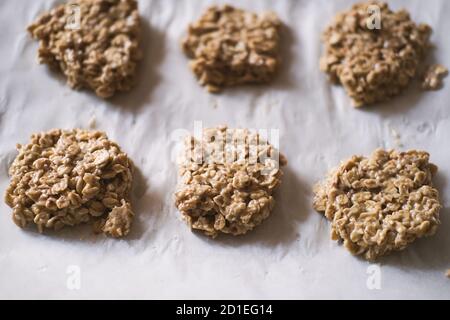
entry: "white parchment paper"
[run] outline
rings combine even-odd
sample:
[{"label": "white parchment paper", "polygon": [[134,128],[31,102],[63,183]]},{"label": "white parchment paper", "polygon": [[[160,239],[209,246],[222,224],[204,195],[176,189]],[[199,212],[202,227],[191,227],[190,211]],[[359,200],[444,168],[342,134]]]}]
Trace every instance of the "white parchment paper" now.
[{"label": "white parchment paper", "polygon": [[[450,282],[443,274],[450,265],[450,144],[450,82],[439,92],[421,92],[415,85],[402,96],[382,105],[358,110],[353,109],[342,88],[330,86],[317,66],[321,51],[320,34],[336,12],[349,7],[353,1],[307,0],[267,0],[227,1],[241,7],[257,11],[271,9],[277,12],[286,25],[283,37],[284,65],[279,76],[272,85],[231,89],[219,95],[211,95],[198,85],[187,65],[179,44],[189,22],[197,18],[207,5],[221,1],[191,0],[167,0],[139,1],[144,24],[145,57],[140,69],[139,85],[131,92],[105,102],[87,91],[77,92],[68,88],[62,79],[36,63],[37,45],[26,33],[26,25],[59,1],[0,0],[0,193],[4,192],[8,183],[7,167],[15,156],[15,143],[26,143],[33,132],[55,128],[88,127],[91,120],[122,146],[139,168],[134,195],[134,206],[137,216],[131,235],[125,240],[116,240],[92,235],[89,228],[82,227],[53,234],[40,235],[32,229],[23,231],[12,223],[10,208],[0,201],[0,298],[76,299],[80,298],[211,299],[224,298],[289,299],[317,298],[406,299],[450,299]],[[353,154],[368,154],[377,147],[398,147],[397,132],[403,149],[421,148],[431,152],[433,162],[441,167],[436,182],[443,196],[442,225],[434,237],[420,240],[403,252],[396,253],[380,261],[380,289],[370,290],[371,276],[378,271],[367,262],[352,256],[341,246],[330,240],[328,222],[311,208],[313,184],[324,176],[328,169]],[[173,194],[178,174],[172,159],[174,137],[183,130],[193,130],[194,121],[202,121],[207,126],[225,123],[232,127],[279,129],[281,133],[281,150],[288,158],[289,162],[273,215],[252,233],[238,238],[223,237],[215,240],[190,232],[174,206]],[[436,46],[431,59],[450,66],[450,42],[448,38],[450,2],[443,0],[389,1],[394,10],[406,6],[416,21],[429,23],[435,29],[432,39]],[[80,273],[79,290],[74,277]]]}]

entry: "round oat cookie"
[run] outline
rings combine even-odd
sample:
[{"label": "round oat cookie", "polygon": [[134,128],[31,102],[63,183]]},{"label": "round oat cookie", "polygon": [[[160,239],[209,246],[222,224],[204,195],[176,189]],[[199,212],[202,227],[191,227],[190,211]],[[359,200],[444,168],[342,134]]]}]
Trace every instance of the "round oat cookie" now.
[{"label": "round oat cookie", "polygon": [[315,190],[314,208],[325,215],[331,222],[331,236],[333,240],[342,240],[346,248],[355,255],[361,255],[368,260],[374,260],[395,250],[401,250],[418,238],[433,235],[440,223],[439,212],[441,208],[438,191],[432,186],[432,177],[437,173],[437,167],[429,162],[429,156],[427,152],[414,150],[406,152],[388,151],[378,149],[369,157],[355,156],[344,162],[336,169],[331,172],[326,180],[316,185]]},{"label": "round oat cookie", "polygon": [[279,167],[286,164],[285,158],[270,144],[257,134],[245,129],[229,129],[223,127],[204,129],[201,140],[190,136],[186,140],[185,151],[179,165],[179,171],[182,180],[175,195],[177,207],[190,227],[202,231],[208,236],[215,237],[221,233],[236,235],[242,235],[253,229],[269,216],[274,206],[273,192],[281,183],[282,172]]},{"label": "round oat cookie", "polygon": [[182,44],[182,48],[190,60],[190,66],[202,86],[206,86],[210,92],[217,92],[226,87],[244,84],[251,84],[266,83],[272,80],[280,64],[279,49],[281,22],[274,12],[266,12],[258,14],[233,7],[229,5],[209,7],[196,22],[190,24],[187,35]]},{"label": "round oat cookie", "polygon": [[94,91],[97,96],[104,98],[109,98],[117,92],[129,91],[133,86],[138,63],[142,55],[140,47],[140,21],[137,0],[71,0],[59,5],[43,14],[33,23],[28,28],[30,35],[39,42],[38,58],[40,63],[45,63],[51,68],[64,74],[67,79],[67,84],[74,89],[88,88]]},{"label": "round oat cookie", "polygon": [[320,61],[320,69],[327,73],[332,82],[343,86],[353,102],[354,106],[358,107],[388,100],[402,92],[416,75],[430,48],[429,39],[432,31],[430,26],[423,24],[417,24],[412,21],[409,14],[406,10],[392,11],[386,3],[375,1],[368,1],[356,4],[349,10],[338,14],[332,23],[325,31],[322,38],[325,47],[325,51]]},{"label": "round oat cookie", "polygon": [[97,131],[87,131],[79,129],[69,130],[54,129],[48,132],[33,134],[30,142],[26,145],[17,145],[19,153],[9,169],[11,181],[5,195],[5,201],[13,210],[13,221],[20,227],[24,227],[31,223],[35,223],[40,233],[46,228],[53,229],[59,229],[65,226],[74,226],[82,223],[95,222],[95,227],[108,235],[115,237],[122,237],[129,233],[133,216],[129,201],[129,197],[132,181],[132,162],[116,143],[110,141],[104,133]]}]

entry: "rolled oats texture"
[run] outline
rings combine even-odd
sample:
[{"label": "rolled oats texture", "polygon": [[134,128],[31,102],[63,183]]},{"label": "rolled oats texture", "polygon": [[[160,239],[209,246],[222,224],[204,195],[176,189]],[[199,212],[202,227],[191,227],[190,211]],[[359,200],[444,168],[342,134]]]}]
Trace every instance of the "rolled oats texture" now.
[{"label": "rolled oats texture", "polygon": [[40,63],[46,64],[52,69],[64,74],[70,87],[77,89],[88,88],[94,91],[97,96],[104,98],[109,98],[117,92],[129,91],[133,85],[138,62],[142,55],[139,42],[140,28],[140,21],[137,2],[133,0],[74,0],[57,6],[50,11],[43,14],[32,24],[27,28],[33,38],[39,41],[38,59]]},{"label": "rolled oats texture", "polygon": [[[440,211],[442,223],[434,237],[418,241],[404,253],[390,255],[381,265],[381,290],[367,290],[366,285],[368,263],[350,255],[346,249],[329,239],[330,222],[312,209],[311,186],[327,171],[327,165],[338,165],[340,160],[357,153],[368,155],[383,137],[389,147],[395,147],[387,125],[391,125],[400,134],[404,148],[419,147],[431,153],[431,161],[439,166],[437,184],[444,205],[448,206],[449,192],[450,153],[445,143],[450,135],[450,112],[447,85],[439,93],[416,93],[396,99],[397,104],[371,112],[350,112],[342,87],[333,88],[340,93],[332,97],[323,75],[318,70],[320,43],[317,38],[327,21],[338,9],[349,7],[354,0],[329,1],[325,0],[229,1],[234,5],[259,13],[267,8],[275,10],[291,32],[285,38],[294,40],[282,48],[290,49],[280,71],[272,85],[226,90],[220,95],[211,96],[196,81],[179,46],[188,22],[195,21],[211,0],[139,0],[141,19],[149,22],[149,30],[143,30],[143,35],[150,36],[145,58],[137,67],[151,73],[160,84],[148,92],[141,92],[146,86],[140,84],[130,92],[106,104],[92,94],[73,92],[61,83],[64,92],[54,93],[56,82],[48,79],[47,66],[38,66],[34,60],[38,43],[28,39],[23,28],[42,11],[61,0],[0,1],[0,22],[13,32],[2,32],[3,48],[0,52],[0,70],[15,70],[0,79],[0,190],[2,200],[9,181],[7,170],[15,156],[14,143],[28,144],[28,134],[52,127],[65,128],[82,126],[87,129],[91,115],[95,114],[98,130],[105,130],[110,139],[115,139],[144,175],[135,172],[131,202],[135,215],[130,233],[125,240],[107,240],[102,234],[78,239],[91,229],[89,224],[55,233],[49,230],[43,236],[20,229],[10,221],[12,210],[5,204],[1,204],[0,245],[0,298],[39,299],[46,297],[72,299],[74,294],[83,299],[132,299],[137,296],[146,299],[187,299],[193,296],[203,299],[275,299],[372,299],[376,294],[388,299],[435,299],[450,298],[445,270],[449,267],[450,255],[446,247],[450,240],[448,210]],[[199,232],[192,234],[175,205],[173,196],[177,179],[177,165],[169,159],[174,143],[168,141],[174,129],[190,129],[194,135],[193,120],[203,120],[205,128],[228,122],[229,127],[280,128],[281,150],[288,157],[289,167],[283,167],[282,183],[275,195],[275,207],[268,219],[245,236],[222,235],[213,240]],[[414,19],[436,25],[433,40],[437,43],[436,59],[446,66],[450,66],[450,42],[445,46],[446,30],[437,27],[437,21],[444,24],[450,8],[447,0],[390,0],[394,10],[406,6]],[[81,270],[81,290],[68,290],[65,284],[67,264],[80,264]],[[108,281],[106,288],[90,283],[91,279],[101,284]],[[36,284],[23,291],[23,283]],[[47,271],[38,270],[46,263]],[[151,291],[147,285],[135,284],[151,283]],[[31,222],[28,229],[36,229]]]},{"label": "rolled oats texture", "polygon": [[182,48],[190,60],[190,66],[202,86],[206,86],[210,92],[217,92],[226,87],[249,83],[253,84],[266,83],[272,80],[280,64],[279,47],[281,22],[275,13],[271,12],[257,13],[248,12],[229,5],[210,6],[197,22],[190,24],[187,35],[182,44]]},{"label": "rolled oats texture", "polygon": [[[350,10],[338,14],[323,34],[324,53],[320,60],[320,69],[328,74],[329,79],[333,83],[342,85],[356,107],[373,104],[386,101],[400,94],[411,82],[417,75],[419,68],[430,49],[429,39],[433,29],[427,24],[417,24],[412,20],[407,10],[392,11],[387,3],[375,1],[356,3]],[[370,6],[377,6],[380,10],[380,29],[374,22],[378,17],[374,15],[373,11],[369,11]]]},{"label": "rolled oats texture", "polygon": [[438,64],[433,64],[428,67],[425,72],[422,81],[422,88],[425,90],[437,90],[443,87],[443,80],[448,74],[448,69],[442,65]]},{"label": "rolled oats texture", "polygon": [[35,224],[41,233],[46,229],[60,229],[66,226],[74,226],[84,223],[98,222],[101,232],[114,237],[122,237],[129,233],[133,216],[129,200],[129,195],[132,184],[132,162],[116,143],[110,141],[103,132],[77,129],[71,130],[54,129],[50,131],[33,134],[28,144],[16,146],[19,153],[13,162],[9,170],[11,180],[5,194],[5,203],[13,209],[12,216],[13,220],[19,227],[23,228],[30,224]]},{"label": "rolled oats texture", "polygon": [[354,255],[360,255],[368,260],[374,260],[393,251],[403,250],[411,243],[420,238],[433,235],[440,224],[439,213],[441,207],[439,199],[439,192],[432,186],[432,179],[437,171],[437,167],[429,162],[429,153],[422,151],[413,150],[406,152],[389,151],[378,149],[370,157],[354,156],[332,171],[325,180],[317,184],[315,188],[314,208],[318,211],[324,213],[325,217],[331,221],[331,238],[343,242],[344,246]]},{"label": "rolled oats texture", "polygon": [[279,167],[286,164],[285,158],[270,144],[255,133],[245,129],[228,129],[225,125],[215,128],[205,129],[200,140],[192,136],[187,137],[184,153],[179,165],[179,171],[181,182],[175,195],[175,202],[177,207],[190,227],[201,231],[214,238],[221,233],[236,235],[242,235],[253,229],[269,216],[275,204],[274,191],[280,184],[283,173]]}]

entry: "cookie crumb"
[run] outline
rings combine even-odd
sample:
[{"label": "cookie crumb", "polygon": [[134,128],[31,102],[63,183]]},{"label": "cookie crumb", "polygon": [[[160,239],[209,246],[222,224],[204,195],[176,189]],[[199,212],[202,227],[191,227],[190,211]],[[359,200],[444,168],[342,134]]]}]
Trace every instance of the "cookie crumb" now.
[{"label": "cookie crumb", "polygon": [[440,64],[433,64],[428,67],[425,72],[423,76],[422,83],[422,89],[424,90],[433,91],[441,89],[443,86],[443,80],[448,74],[448,69],[444,66]]},{"label": "cookie crumb", "polygon": [[114,207],[107,217],[103,226],[102,231],[106,234],[116,238],[122,237],[128,234],[131,228],[131,225],[134,214],[129,203],[122,199],[121,206]]},{"label": "cookie crumb", "polygon": [[396,148],[401,148],[403,147],[403,143],[401,141],[401,136],[399,132],[394,128],[393,127],[389,127],[390,131],[390,133],[394,141],[394,144]]}]

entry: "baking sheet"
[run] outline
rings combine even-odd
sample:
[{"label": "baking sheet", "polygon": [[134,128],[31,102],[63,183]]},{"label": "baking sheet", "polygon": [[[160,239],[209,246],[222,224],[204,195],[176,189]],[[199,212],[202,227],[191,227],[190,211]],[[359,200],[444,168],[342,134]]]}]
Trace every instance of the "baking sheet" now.
[{"label": "baking sheet", "polygon": [[[10,207],[0,202],[0,298],[77,299],[82,298],[207,299],[308,299],[312,298],[411,299],[450,299],[450,282],[443,274],[450,265],[450,188],[450,138],[449,83],[439,92],[420,92],[415,85],[402,96],[382,105],[359,110],[353,109],[342,88],[330,86],[317,66],[321,51],[320,34],[336,11],[349,7],[353,1],[306,0],[226,1],[256,11],[271,9],[277,12],[286,25],[283,36],[283,67],[279,76],[271,86],[233,88],[219,95],[211,95],[198,85],[190,71],[179,44],[188,23],[196,18],[206,6],[224,1],[188,0],[156,0],[139,2],[144,25],[145,57],[140,69],[139,84],[132,92],[104,101],[85,91],[77,92],[68,88],[62,79],[36,63],[37,45],[26,33],[26,26],[42,12],[60,1],[9,0],[0,2],[0,191],[4,192],[8,183],[7,169],[15,154],[15,143],[25,143],[33,132],[55,128],[87,127],[95,119],[97,127],[119,143],[135,162],[139,170],[133,197],[137,216],[131,235],[125,240],[116,240],[92,235],[89,226],[41,236],[34,230],[21,230],[12,223]],[[349,254],[343,247],[330,240],[328,222],[311,208],[313,184],[341,160],[355,154],[368,154],[377,147],[397,147],[401,144],[403,149],[420,148],[430,151],[432,162],[441,167],[436,182],[443,196],[442,225],[434,237],[420,240],[404,251],[387,257],[374,266]],[[230,126],[280,130],[280,148],[289,160],[275,210],[269,219],[248,235],[236,238],[224,237],[215,240],[190,232],[174,206],[173,193],[177,180],[174,158],[177,137],[186,130],[194,130],[194,121],[202,121],[204,126],[226,123]],[[432,39],[436,46],[431,59],[450,67],[450,43],[448,39],[450,2],[443,0],[389,1],[394,10],[406,6],[416,21],[429,23],[435,29]]]}]

